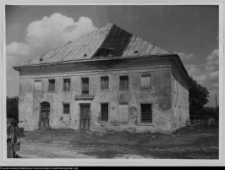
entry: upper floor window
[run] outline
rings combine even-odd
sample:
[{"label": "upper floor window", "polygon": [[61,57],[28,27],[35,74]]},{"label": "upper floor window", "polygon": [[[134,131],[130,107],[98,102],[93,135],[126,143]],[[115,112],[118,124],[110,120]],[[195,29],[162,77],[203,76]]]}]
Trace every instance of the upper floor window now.
[{"label": "upper floor window", "polygon": [[70,91],[70,79],[63,79],[63,91]]},{"label": "upper floor window", "polygon": [[42,83],[41,80],[35,80],[34,87],[34,91],[36,92],[40,92],[42,87]]},{"label": "upper floor window", "polygon": [[101,77],[101,83],[100,81],[101,85],[100,83],[101,87],[100,89],[103,90],[108,90],[109,88],[109,80],[108,76],[105,76]]},{"label": "upper floor window", "polygon": [[128,76],[120,76],[120,88],[121,90],[125,90],[128,89],[129,85],[129,80]]},{"label": "upper floor window", "polygon": [[51,91],[55,91],[55,79],[50,79],[49,82],[49,89],[47,90]]},{"label": "upper floor window", "polygon": [[63,114],[70,114],[70,104],[66,103],[64,103],[63,106]]},{"label": "upper floor window", "polygon": [[150,89],[151,87],[151,75],[149,74],[145,74],[141,75],[141,85],[143,86],[140,86],[144,89]]},{"label": "upper floor window", "polygon": [[81,78],[82,82],[82,94],[89,94],[89,78]]}]

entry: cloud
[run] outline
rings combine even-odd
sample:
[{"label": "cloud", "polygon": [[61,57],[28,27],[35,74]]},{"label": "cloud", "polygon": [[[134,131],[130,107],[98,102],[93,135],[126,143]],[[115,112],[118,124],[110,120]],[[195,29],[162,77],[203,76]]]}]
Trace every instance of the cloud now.
[{"label": "cloud", "polygon": [[54,49],[65,44],[69,41],[72,41],[76,39],[97,29],[93,24],[91,18],[81,16],[78,21],[74,21],[73,18],[68,17],[63,15],[59,13],[56,13],[50,16],[46,16],[39,20],[32,22],[28,25],[25,39],[25,43],[23,42],[13,42],[7,45],[6,50],[6,58],[7,80],[7,88],[12,90],[7,90],[7,95],[15,94],[17,87],[18,83],[16,81],[17,76],[18,78],[18,73],[12,69],[13,66],[18,65],[28,60],[38,56]]},{"label": "cloud", "polygon": [[218,67],[211,63],[207,63],[205,69],[206,72],[210,72],[216,70],[218,70]]},{"label": "cloud", "polygon": [[189,74],[189,75],[193,76],[197,74],[201,74],[201,72],[197,66],[192,64],[193,65],[185,65],[186,68]]},{"label": "cloud", "polygon": [[192,79],[195,79],[198,83],[203,84],[204,84],[204,83],[207,79],[208,75],[203,72],[202,73],[202,69],[201,71],[200,68],[195,65],[191,64],[193,65],[185,65],[187,71],[190,76],[194,78]]},{"label": "cloud", "polygon": [[205,83],[205,79],[206,80],[208,76],[206,75],[200,75],[192,77],[197,81],[201,83],[199,84],[203,84],[204,81]]},{"label": "cloud", "polygon": [[217,87],[218,88],[219,87],[219,83],[214,83],[213,82],[212,87]]},{"label": "cloud", "polygon": [[179,56],[182,61],[189,60],[195,57],[194,56],[193,54],[186,54],[182,52],[174,52],[179,55]]},{"label": "cloud", "polygon": [[72,41],[76,39],[97,29],[93,24],[91,19],[87,17],[80,17],[78,21],[74,22],[73,18],[68,17],[63,15],[59,13],[55,13],[49,17],[45,16],[40,20],[32,22],[28,25],[27,30],[26,38],[25,39],[26,43],[17,42],[13,42],[6,47],[7,55],[18,57],[24,56],[22,57],[28,56],[32,58],[47,52],[68,42],[68,41]]},{"label": "cloud", "polygon": [[[209,101],[210,99],[209,105],[211,104],[212,106],[212,101],[216,100],[215,99],[215,94],[216,92],[219,96],[219,69],[218,60],[219,58],[218,53],[218,49],[215,50],[214,50],[206,57],[205,62],[200,63],[202,64],[193,65],[195,64],[186,64],[185,67],[189,75],[194,79],[200,84],[207,88],[210,93],[209,96]],[[185,56],[184,54],[183,56]]]},{"label": "cloud", "polygon": [[208,57],[207,55],[207,61],[218,61],[219,53],[218,49],[214,50]]},{"label": "cloud", "polygon": [[207,56],[205,67],[206,65],[206,67],[205,71],[208,72],[213,72],[218,70],[219,66],[219,52],[217,48],[216,50],[212,51],[212,52],[211,54]]},{"label": "cloud", "polygon": [[18,56],[26,56],[30,54],[30,50],[28,45],[24,43],[21,43],[13,42],[7,46],[6,49],[6,53],[7,55]]},{"label": "cloud", "polygon": [[[194,78],[197,82],[203,85],[207,84],[208,87],[211,87],[213,83],[218,82],[219,75],[218,66],[218,49],[214,50],[213,50],[210,55],[207,56],[205,61],[203,64],[195,65],[193,64],[185,65],[186,69],[190,76]],[[184,53],[181,53],[181,56],[185,57]],[[190,57],[192,56],[191,54]]]},{"label": "cloud", "polygon": [[216,79],[218,79],[219,75],[219,71],[217,71],[209,73],[209,77],[211,80]]}]

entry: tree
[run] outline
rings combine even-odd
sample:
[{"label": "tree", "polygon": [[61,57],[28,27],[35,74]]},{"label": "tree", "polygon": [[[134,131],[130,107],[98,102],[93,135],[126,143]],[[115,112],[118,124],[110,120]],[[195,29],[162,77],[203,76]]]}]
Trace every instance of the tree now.
[{"label": "tree", "polygon": [[189,76],[191,84],[190,86],[189,93],[190,112],[190,118],[193,119],[198,118],[203,116],[202,114],[203,108],[204,110],[204,106],[208,101],[209,93],[207,89],[201,85],[196,82],[193,78]]},{"label": "tree", "polygon": [[7,102],[7,118],[16,118],[14,119],[18,120],[18,103],[19,99],[16,95],[15,97],[10,97],[12,98],[8,97],[6,98]]},{"label": "tree", "polygon": [[218,112],[216,111],[218,111],[217,107],[204,107],[202,114],[205,118],[206,119],[213,118],[214,120],[218,120]]}]

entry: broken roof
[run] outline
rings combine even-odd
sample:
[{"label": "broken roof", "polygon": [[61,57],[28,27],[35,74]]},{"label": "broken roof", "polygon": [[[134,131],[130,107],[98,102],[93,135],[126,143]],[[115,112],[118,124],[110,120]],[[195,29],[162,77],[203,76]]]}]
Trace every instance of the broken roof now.
[{"label": "broken roof", "polygon": [[101,28],[73,41],[68,42],[68,43],[45,54],[37,57],[26,62],[20,65],[21,66],[35,65],[56,63],[65,62],[73,62],[83,60],[108,59],[115,58],[115,57],[128,58],[145,56],[171,54],[171,53],[144,40],[124,30],[117,26],[113,23],[109,23],[104,27]]}]

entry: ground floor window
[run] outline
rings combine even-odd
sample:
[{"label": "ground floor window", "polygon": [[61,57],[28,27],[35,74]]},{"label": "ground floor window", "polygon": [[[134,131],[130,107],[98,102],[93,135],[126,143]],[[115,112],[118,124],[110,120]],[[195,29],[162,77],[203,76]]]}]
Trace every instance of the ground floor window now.
[{"label": "ground floor window", "polygon": [[152,121],[152,104],[141,104],[141,122],[151,123]]},{"label": "ground floor window", "polygon": [[120,121],[125,123],[126,122],[127,124],[128,120],[128,115],[129,111],[128,113],[129,108],[128,110],[128,104],[126,103],[120,103],[119,106],[119,113]]},{"label": "ground floor window", "polygon": [[66,103],[64,103],[63,106],[63,114],[70,114],[70,104]]},{"label": "ground floor window", "polygon": [[102,103],[101,106],[101,121],[108,121],[108,103]]}]

